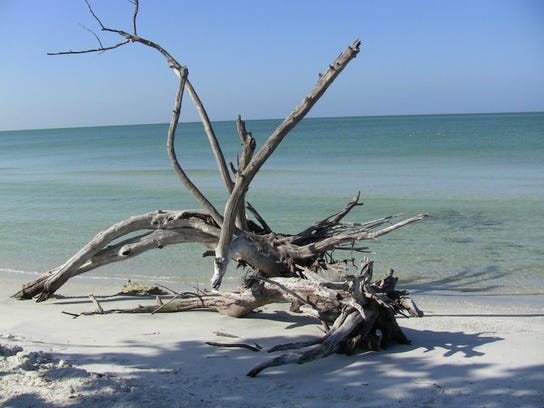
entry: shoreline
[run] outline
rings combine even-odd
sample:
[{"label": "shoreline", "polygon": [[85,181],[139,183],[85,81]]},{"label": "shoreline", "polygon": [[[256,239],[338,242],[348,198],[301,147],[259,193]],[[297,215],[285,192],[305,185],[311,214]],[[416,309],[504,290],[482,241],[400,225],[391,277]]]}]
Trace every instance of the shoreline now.
[{"label": "shoreline", "polygon": [[[265,371],[255,378],[246,377],[247,370],[272,356],[268,353],[212,347],[205,341],[257,343],[266,349],[276,344],[319,336],[321,327],[312,319],[288,312],[286,305],[271,305],[247,318],[238,319],[203,311],[150,315],[114,314],[73,318],[62,311],[77,313],[95,310],[87,295],[93,292],[105,308],[154,303],[154,298],[130,297],[104,297],[120,291],[121,287],[76,282],[61,288],[62,297],[38,304],[32,301],[19,301],[9,298],[24,281],[0,276],[0,303],[3,316],[0,325],[1,364],[0,405],[12,407],[39,406],[70,406],[169,407],[173,406],[232,407],[321,406],[342,407],[350,404],[365,407],[391,406],[400,407],[436,406],[499,407],[504,406],[541,407],[544,399],[544,353],[541,346],[544,330],[544,296],[485,296],[470,294],[413,293],[413,298],[426,315],[423,319],[399,317],[399,323],[412,344],[408,346],[396,345],[382,351],[361,353],[350,356],[336,355],[302,365],[289,365]],[[235,339],[218,336],[217,331],[239,336]]]},{"label": "shoreline", "polygon": [[[533,303],[538,307],[538,302],[531,302],[532,297],[544,297],[544,290],[537,288],[528,289],[524,287],[499,286],[490,288],[471,287],[468,283],[464,286],[461,284],[452,289],[447,285],[441,286],[432,281],[428,282],[422,281],[415,283],[411,280],[407,280],[401,275],[399,279],[398,286],[414,295],[449,297],[478,298],[497,298],[496,304],[508,303],[510,299],[517,298],[529,306]],[[168,276],[156,276],[141,274],[127,273],[123,276],[119,275],[94,275],[90,272],[71,278],[58,292],[77,292],[78,288],[91,288],[95,287],[99,290],[109,288],[116,291],[111,294],[119,292],[123,285],[130,281],[143,283],[150,286],[161,285],[179,291],[192,290],[200,288],[209,288],[209,276],[204,276],[192,279],[184,279],[180,277]],[[11,282],[16,288],[42,276],[47,272],[14,270],[0,267],[0,281]],[[222,290],[234,290],[239,287],[242,277],[238,271],[229,271],[223,281]]]}]

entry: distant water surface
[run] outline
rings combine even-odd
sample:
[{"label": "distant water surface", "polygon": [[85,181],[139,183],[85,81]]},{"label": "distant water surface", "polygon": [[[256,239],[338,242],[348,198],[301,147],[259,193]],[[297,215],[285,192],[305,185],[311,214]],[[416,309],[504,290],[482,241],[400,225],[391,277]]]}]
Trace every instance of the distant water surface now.
[{"label": "distant water surface", "polygon": [[[397,213],[430,213],[427,219],[369,243],[378,275],[393,266],[405,285],[437,290],[477,291],[487,293],[544,293],[544,113],[328,118],[305,119],[284,141],[253,182],[248,198],[275,231],[293,233],[339,210],[360,190],[365,205],[354,210],[349,220],[363,221]],[[166,144],[167,125],[150,125],[57,129],[0,132],[0,272],[41,273],[64,262],[100,230],[131,215],[158,209],[198,208],[198,204],[182,187],[168,164]],[[206,286],[212,266],[210,258],[202,259],[199,244],[170,247],[88,273],[90,277],[146,280]],[[176,145],[180,161],[203,192],[220,208],[227,199],[200,123],[181,123]],[[218,122],[213,125],[229,161],[234,161],[240,148],[234,122]],[[276,120],[247,121],[247,128],[257,137],[259,147],[280,121]],[[236,283],[243,271],[229,271],[230,280]],[[344,253],[346,258],[359,255]]]}]

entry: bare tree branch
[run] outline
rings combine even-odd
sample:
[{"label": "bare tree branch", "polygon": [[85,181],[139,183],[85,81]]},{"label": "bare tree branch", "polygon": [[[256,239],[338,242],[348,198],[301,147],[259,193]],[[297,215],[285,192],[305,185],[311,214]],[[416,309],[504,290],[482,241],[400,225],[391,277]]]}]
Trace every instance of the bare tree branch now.
[{"label": "bare tree branch", "polygon": [[100,53],[106,51],[115,49],[120,47],[130,42],[130,40],[126,39],[128,40],[123,41],[112,46],[104,47],[102,45],[98,48],[85,50],[73,51],[71,50],[67,51],[53,52],[49,52],[46,54],[50,56],[63,55],[79,54],[94,53]]},{"label": "bare tree branch", "polygon": [[170,163],[183,184],[188,190],[210,214],[218,225],[221,225],[223,219],[221,215],[190,179],[182,168],[177,158],[174,145],[177,127],[181,110],[181,106],[184,88],[186,80],[187,71],[185,67],[181,72],[179,86],[174,106],[173,113],[168,132],[167,147]]},{"label": "bare tree branch", "polygon": [[[174,57],[158,44],[137,35],[136,21],[138,12],[139,4],[137,0],[131,2],[134,6],[133,20],[134,34],[128,33],[122,30],[113,29],[106,27],[95,13],[88,0],[84,0],[91,14],[99,24],[102,31],[116,33],[124,37],[126,40],[111,47],[104,47],[99,39],[100,48],[81,51],[70,51],[54,53],[48,55],[80,54],[84,53],[101,52],[116,48],[130,42],[138,42],[155,49],[161,53],[166,59],[169,66],[179,78],[179,84],[177,93],[174,104],[173,113],[168,132],[167,144],[168,156],[171,164],[178,177],[186,188],[211,215],[217,224],[221,225],[223,217],[189,178],[181,166],[176,154],[174,143],[182,105],[183,94],[187,81],[188,71],[186,67],[179,64]],[[189,84],[188,89],[200,113],[211,144],[218,160],[222,174],[226,173],[225,180],[227,187],[231,189],[232,181],[228,177],[228,173],[225,162],[206,113],[192,86]]]},{"label": "bare tree branch", "polygon": [[[188,78],[188,70],[158,44],[139,36],[137,32],[138,0],[128,0],[134,7],[132,19],[133,33],[106,27],[94,12],[89,1],[84,1],[103,32],[120,34],[125,40],[115,45],[105,47],[97,34],[86,28],[98,40],[99,48],[55,53],[49,55],[101,52],[137,41],[160,52],[179,79],[167,140],[167,150],[170,163],[183,185],[197,200],[203,208],[199,210],[173,211],[157,211],[128,218],[101,231],[61,266],[52,269],[39,278],[24,285],[14,297],[24,299],[36,297],[39,302],[48,299],[70,278],[101,266],[133,257],[152,249],[185,242],[198,242],[208,249],[215,248],[214,274],[211,281],[214,288],[219,288],[229,259],[251,269],[239,291],[227,293],[217,292],[182,293],[171,291],[176,295],[166,303],[157,298],[157,305],[125,309],[104,310],[96,298],[89,294],[97,310],[82,315],[117,313],[164,313],[205,308],[236,317],[246,316],[258,307],[276,302],[290,302],[292,312],[308,312],[323,323],[326,333],[321,339],[281,345],[274,350],[285,350],[304,347],[304,351],[287,353],[258,365],[247,374],[253,377],[266,368],[293,363],[301,364],[339,352],[350,354],[358,347],[376,350],[393,340],[405,344],[409,343],[393,316],[406,310],[415,317],[424,315],[404,292],[394,288],[398,278],[393,276],[393,269],[380,281],[372,283],[373,262],[365,257],[358,274],[346,273],[348,263],[355,268],[355,257],[338,263],[333,257],[334,250],[367,251],[366,247],[355,245],[360,241],[376,238],[426,217],[422,214],[389,225],[397,215],[361,223],[343,222],[344,217],[354,208],[361,205],[359,193],[339,211],[295,235],[273,233],[261,216],[246,200],[246,193],[255,175],[292,128],[304,117],[338,75],[359,52],[360,41],[356,40],[341,53],[306,97],[274,131],[256,155],[254,139],[238,115],[237,128],[242,145],[242,154],[232,166],[233,182],[224,156],[204,106]],[[230,195],[222,215],[187,176],[177,157],[175,140],[185,89],[196,106],[225,185]],[[337,271],[343,281],[329,281],[317,274],[321,270]],[[208,343],[216,346],[261,349],[242,343]],[[263,228],[247,217],[246,209],[252,213]],[[81,315],[65,312],[74,317]]]},{"label": "bare tree branch", "polygon": [[233,238],[236,217],[238,213],[239,206],[243,204],[243,198],[250,183],[261,167],[274,151],[283,139],[310,110],[338,75],[359,52],[360,41],[357,39],[344,51],[339,55],[335,61],[320,78],[316,86],[279,126],[275,130],[262,147],[242,172],[237,173],[235,186],[225,207],[221,235],[217,249],[213,275],[211,279],[212,288],[219,288],[228,264],[230,245]]},{"label": "bare tree branch", "polygon": [[139,9],[139,1],[137,0],[130,0],[130,4],[131,2],[134,6],[133,19],[133,32],[134,36],[137,36],[137,17]]},{"label": "bare tree branch", "polygon": [[[236,121],[238,132],[242,146],[242,155],[237,161],[238,170],[236,174],[243,171],[251,160],[256,147],[256,142],[251,133],[247,132],[245,123],[239,114]],[[247,188],[241,199],[241,204],[238,209],[237,220],[237,226],[243,230],[247,230],[247,220],[244,202],[246,202],[245,197],[247,190]],[[257,214],[256,217],[259,219],[263,219]],[[256,214],[256,210],[253,208],[253,213]]]},{"label": "bare tree branch", "polygon": [[[68,51],[54,54],[73,54],[105,51],[132,42],[137,42],[157,50],[166,60],[169,66],[179,78],[179,82],[168,133],[167,148],[170,163],[185,188],[194,196],[211,218],[206,223],[216,229],[212,239],[202,238],[204,244],[216,241],[214,271],[211,281],[213,288],[219,288],[229,260],[234,259],[242,265],[251,267],[267,276],[298,276],[297,262],[306,268],[330,257],[330,263],[334,263],[331,252],[337,249],[349,249],[356,252],[366,251],[366,247],[354,245],[356,241],[373,239],[408,224],[423,219],[425,215],[414,217],[377,231],[371,231],[392,218],[388,217],[362,224],[340,222],[355,207],[361,205],[358,194],[341,211],[326,218],[296,235],[273,234],[269,226],[251,205],[247,207],[262,225],[262,229],[246,217],[246,192],[258,171],[286,136],[306,115],[340,73],[359,52],[360,41],[356,40],[344,50],[320,77],[316,85],[273,132],[255,155],[255,140],[245,127],[245,123],[238,116],[237,127],[243,148],[241,157],[237,162],[238,168],[233,171],[236,180],[232,181],[226,161],[205,108],[188,78],[188,69],[180,64],[173,56],[158,44],[139,36],[137,30],[138,0],[130,1],[135,6],[132,19],[133,34],[120,30],[106,27],[93,10],[88,0],[84,0],[91,14],[104,32],[112,32],[124,37],[124,41],[109,47],[104,47],[98,36],[91,31],[99,43],[99,48],[80,51]],[[175,147],[175,140],[185,88],[196,106],[227,190],[230,194],[222,215],[190,179],[179,162]],[[98,254],[107,262],[117,259],[115,251],[119,249],[115,246],[105,248],[103,239],[95,238],[64,265],[50,272],[55,276],[46,278],[64,281],[74,273],[82,273]],[[140,253],[152,247],[148,239],[158,236],[169,243],[180,242],[180,235],[169,230],[169,234],[152,232],[124,240],[123,245],[133,245],[133,251]],[[52,292],[45,284],[44,297]],[[112,231],[108,229],[101,234],[109,235]]]},{"label": "bare tree branch", "polygon": [[[209,223],[209,214],[202,210],[189,210],[185,211],[155,211],[131,217],[115,224],[99,233],[80,250],[61,266],[52,269],[41,278],[23,287],[14,297],[27,298],[40,294],[39,300],[45,300],[70,278],[97,268],[104,265],[129,259],[149,250],[164,247],[168,245],[185,242],[197,242],[214,248],[218,240],[219,228]],[[137,231],[149,231],[137,236],[129,236]],[[112,244],[112,242],[124,237],[123,241]]]},{"label": "bare tree branch", "polygon": [[250,211],[260,224],[263,229],[264,234],[265,233],[271,233],[272,229],[270,228],[266,222],[257,211],[251,204],[252,203],[247,202],[246,204],[248,211]]},{"label": "bare tree branch", "polygon": [[218,141],[207,113],[191,82],[187,80],[186,84],[186,88],[196,107],[201,119],[204,128],[217,163],[222,177],[229,194],[235,185],[230,176],[224,155]]},{"label": "bare tree branch", "polygon": [[402,221],[383,229],[373,232],[366,229],[361,230],[346,234],[332,236],[314,243],[309,244],[299,248],[297,253],[301,258],[308,257],[313,257],[317,253],[323,252],[334,248],[338,245],[344,243],[365,240],[375,239],[388,233],[412,223],[419,221],[427,217],[427,214],[421,214]]},{"label": "bare tree branch", "polygon": [[99,44],[100,48],[101,49],[105,48],[104,47],[99,36],[92,30],[89,28],[81,24],[79,24],[80,26],[81,27],[93,35]]},{"label": "bare tree branch", "polygon": [[88,0],[84,0],[88,8],[90,13],[98,23],[103,31],[104,30],[107,29],[106,28],[102,22],[95,13],[90,4]]}]

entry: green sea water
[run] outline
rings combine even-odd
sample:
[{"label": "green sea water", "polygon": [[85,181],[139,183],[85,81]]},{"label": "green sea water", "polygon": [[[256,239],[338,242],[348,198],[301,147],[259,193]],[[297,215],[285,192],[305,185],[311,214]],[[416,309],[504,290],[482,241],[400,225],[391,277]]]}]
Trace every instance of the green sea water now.
[{"label": "green sea water", "polygon": [[[544,293],[544,113],[328,118],[306,119],[290,133],[254,181],[247,197],[275,231],[293,233],[337,211],[360,190],[365,205],[354,209],[348,220],[363,221],[398,213],[415,214],[428,213],[431,217],[368,243],[377,275],[393,266],[405,287],[442,291],[474,291],[486,293]],[[28,274],[29,278],[61,264],[102,229],[129,216],[159,209],[199,208],[197,203],[184,189],[169,166],[166,150],[166,124],[150,125],[56,129],[0,132],[0,272]],[[211,258],[201,258],[202,248],[197,244],[169,247],[87,273],[93,279],[167,281],[170,285],[207,284],[212,268]],[[227,197],[200,123],[181,123],[176,145],[180,161],[198,186],[217,207],[222,207]],[[213,125],[229,161],[235,161],[240,148],[234,122],[218,122]],[[247,127],[257,139],[259,148],[279,120],[247,121]],[[234,269],[228,272],[231,282],[237,282],[244,272]],[[344,253],[347,258],[361,254]]]}]

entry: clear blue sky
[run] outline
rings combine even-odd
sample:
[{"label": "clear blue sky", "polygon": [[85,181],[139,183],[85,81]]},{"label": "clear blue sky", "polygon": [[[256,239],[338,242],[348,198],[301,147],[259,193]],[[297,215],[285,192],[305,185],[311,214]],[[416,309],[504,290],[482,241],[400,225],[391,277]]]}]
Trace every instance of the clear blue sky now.
[{"label": "clear blue sky", "polygon": [[[213,120],[233,120],[239,112],[245,119],[284,118],[314,85],[320,72],[356,37],[362,40],[361,51],[311,112],[309,116],[339,116],[494,112],[544,111],[544,0],[451,0],[447,1],[287,0],[140,0],[139,34],[162,45],[189,68],[191,78]],[[0,130],[37,128],[168,122],[177,81],[158,52],[136,44],[102,54],[74,56],[46,56],[46,52],[92,48],[98,45],[93,36],[79,25],[98,28],[81,0],[0,0],[0,37],[2,41],[0,72]],[[131,30],[132,5],[126,0],[91,0],[96,12],[108,27]],[[186,104],[181,120],[197,121],[196,112]],[[103,43],[117,42],[119,37],[103,34]]]}]

